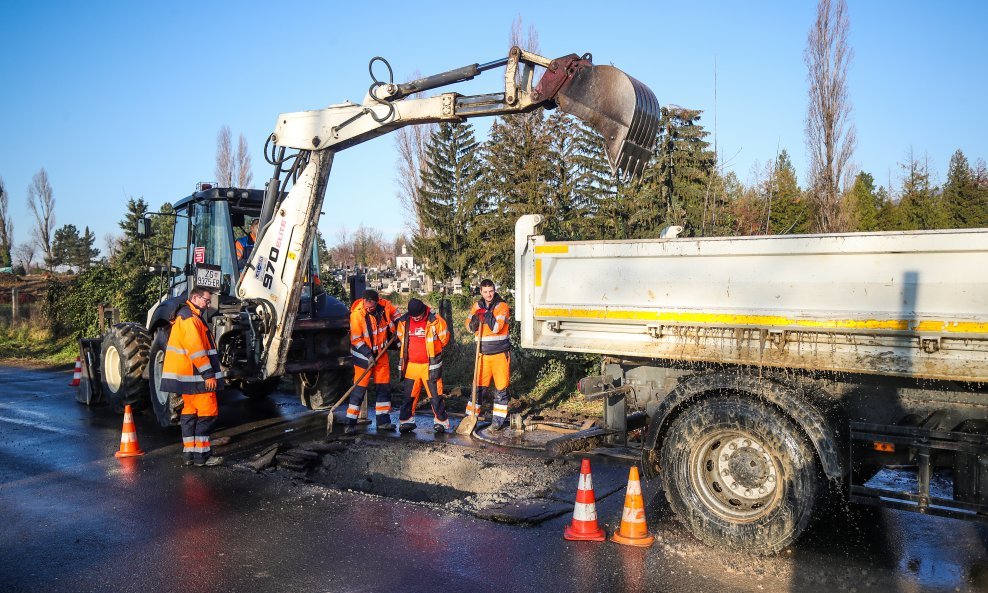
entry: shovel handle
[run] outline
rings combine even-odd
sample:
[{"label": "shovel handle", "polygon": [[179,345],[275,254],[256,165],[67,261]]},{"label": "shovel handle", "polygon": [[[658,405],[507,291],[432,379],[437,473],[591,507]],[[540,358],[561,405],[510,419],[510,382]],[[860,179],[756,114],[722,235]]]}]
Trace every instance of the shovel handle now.
[{"label": "shovel handle", "polygon": [[329,410],[327,421],[327,430],[332,431],[333,419],[335,410],[348,398],[357,385],[359,385],[375,366],[378,361],[384,354],[397,338],[395,333],[381,349],[368,366],[349,389],[345,392]]}]

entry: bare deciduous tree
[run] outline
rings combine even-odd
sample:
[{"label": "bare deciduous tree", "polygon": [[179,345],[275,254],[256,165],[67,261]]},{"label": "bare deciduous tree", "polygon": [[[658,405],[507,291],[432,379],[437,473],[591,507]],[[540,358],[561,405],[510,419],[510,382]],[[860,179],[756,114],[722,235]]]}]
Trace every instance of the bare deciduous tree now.
[{"label": "bare deciduous tree", "polygon": [[13,259],[16,264],[24,267],[25,272],[30,272],[37,251],[37,247],[35,241],[28,241],[18,245],[13,252]]},{"label": "bare deciduous tree", "polygon": [[215,174],[217,183],[222,187],[228,187],[232,186],[234,177],[234,160],[232,148],[232,136],[229,126],[224,125],[220,129],[217,135],[217,146]]},{"label": "bare deciduous tree", "polygon": [[810,154],[809,191],[815,203],[818,231],[831,232],[845,230],[846,222],[842,206],[842,198],[853,177],[851,160],[856,140],[855,128],[851,119],[852,108],[848,94],[847,71],[854,54],[848,40],[850,24],[845,0],[819,0],[816,20],[808,35],[804,59],[808,69],[809,89],[809,103],[806,124],[806,140]]},{"label": "bare deciduous tree", "polygon": [[237,187],[242,188],[249,188],[253,177],[251,164],[251,160],[248,149],[247,141],[242,132],[239,136],[237,150],[234,165],[236,176]]},{"label": "bare deciduous tree", "polygon": [[[407,215],[406,226],[413,234],[420,234],[425,231],[418,215],[418,206],[420,202],[421,172],[425,162],[425,151],[426,143],[435,128],[434,124],[427,125],[407,126],[396,131],[395,144],[399,154],[397,163],[398,199]],[[410,81],[420,78],[421,74],[417,71],[412,74]],[[413,97],[421,96],[420,92]]]},{"label": "bare deciduous tree", "polygon": [[8,266],[13,264],[11,251],[13,246],[13,221],[9,213],[9,195],[5,188],[2,177],[0,177],[0,266]]},{"label": "bare deciduous tree", "polygon": [[107,260],[113,260],[121,251],[122,237],[109,233],[104,235],[103,239]]},{"label": "bare deciduous tree", "polygon": [[55,200],[46,170],[42,168],[34,176],[31,183],[28,187],[28,195],[27,204],[35,219],[34,238],[44,257],[44,264],[50,268],[53,262],[52,258],[51,243],[52,235],[55,225]]},{"label": "bare deciduous tree", "polygon": [[522,33],[523,22],[520,13],[512,23],[509,41],[511,46],[518,46],[527,51],[534,53],[540,53],[539,38],[536,28],[532,25],[528,26],[527,39]]}]

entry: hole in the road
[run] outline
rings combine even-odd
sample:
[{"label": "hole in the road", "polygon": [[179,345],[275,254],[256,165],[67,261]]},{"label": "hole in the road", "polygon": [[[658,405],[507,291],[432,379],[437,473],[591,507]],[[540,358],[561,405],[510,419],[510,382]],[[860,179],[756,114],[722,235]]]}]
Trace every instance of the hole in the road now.
[{"label": "hole in the road", "polygon": [[320,483],[403,500],[443,505],[454,510],[469,510],[500,504],[549,497],[555,490],[559,482],[574,475],[574,469],[566,462],[547,463],[543,458],[522,456],[438,443],[360,439],[338,454],[324,457],[320,468],[311,477]]}]

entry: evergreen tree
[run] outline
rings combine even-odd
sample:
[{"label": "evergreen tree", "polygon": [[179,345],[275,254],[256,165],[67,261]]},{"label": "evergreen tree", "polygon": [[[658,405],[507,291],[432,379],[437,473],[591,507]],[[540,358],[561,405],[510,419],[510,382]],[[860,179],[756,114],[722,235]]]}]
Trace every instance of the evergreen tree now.
[{"label": "evergreen tree", "polygon": [[911,157],[909,161],[900,165],[905,172],[899,203],[902,219],[906,229],[919,229],[924,230],[945,228],[949,225],[948,215],[939,196],[930,183],[929,171],[925,164]]},{"label": "evergreen tree", "polygon": [[52,252],[52,267],[63,265],[77,265],[78,256],[81,254],[81,246],[82,238],[79,233],[77,228],[72,224],[67,224],[55,230],[53,237],[51,250]]},{"label": "evergreen tree", "polygon": [[92,265],[95,258],[99,256],[99,249],[95,248],[96,236],[86,225],[79,246],[76,263],[83,269],[89,269]]},{"label": "evergreen tree", "polygon": [[543,112],[539,110],[531,113],[507,116],[496,119],[491,128],[489,137],[482,150],[483,172],[478,184],[480,216],[478,220],[480,229],[478,235],[484,244],[477,263],[479,274],[494,279],[500,285],[511,287],[514,279],[513,242],[515,221],[522,215],[536,213],[544,215],[547,221],[553,219],[554,213],[550,197],[545,191],[544,181],[551,177],[551,162],[549,158],[548,139]]},{"label": "evergreen tree", "polygon": [[988,225],[988,203],[985,202],[984,197],[978,190],[974,172],[971,168],[967,159],[961,150],[957,150],[950,159],[947,181],[943,189],[943,198],[944,206],[949,218],[949,225],[954,228],[976,228]]},{"label": "evergreen tree", "polygon": [[644,174],[642,183],[634,189],[633,209],[629,217],[632,228],[630,236],[642,238],[656,237],[662,228],[669,225],[683,225],[685,235],[696,235],[700,232],[708,197],[708,186],[716,161],[715,157],[705,139],[708,134],[699,123],[701,111],[677,107],[662,107],[661,112],[659,134],[655,156]]},{"label": "evergreen tree", "polygon": [[881,231],[904,230],[910,228],[905,220],[903,210],[897,202],[892,197],[884,186],[880,186],[876,192],[877,202],[879,204],[877,218],[877,227],[875,230]]},{"label": "evergreen tree", "polygon": [[574,137],[574,148],[570,161],[575,175],[572,200],[572,217],[570,228],[575,238],[589,240],[624,236],[622,218],[619,213],[619,205],[617,181],[610,169],[604,150],[604,139],[594,130],[581,122],[577,122]]},{"label": "evergreen tree", "polygon": [[851,216],[851,230],[870,232],[880,230],[880,210],[883,205],[880,201],[880,197],[876,191],[873,176],[866,172],[858,172],[849,194],[849,201]]},{"label": "evergreen tree", "polygon": [[427,273],[436,280],[444,281],[457,276],[465,279],[484,248],[480,243],[478,221],[477,183],[481,173],[478,151],[479,145],[475,139],[472,126],[466,123],[456,124],[442,122],[427,141],[425,163],[421,173],[422,185],[419,191],[418,216],[424,232],[414,237],[412,246],[413,254],[425,262]]},{"label": "evergreen tree", "polygon": [[795,171],[788,154],[786,150],[782,150],[772,168],[772,177],[768,193],[770,212],[767,234],[801,234],[809,232],[811,221],[811,215],[808,201],[804,199],[803,194],[799,187]]}]

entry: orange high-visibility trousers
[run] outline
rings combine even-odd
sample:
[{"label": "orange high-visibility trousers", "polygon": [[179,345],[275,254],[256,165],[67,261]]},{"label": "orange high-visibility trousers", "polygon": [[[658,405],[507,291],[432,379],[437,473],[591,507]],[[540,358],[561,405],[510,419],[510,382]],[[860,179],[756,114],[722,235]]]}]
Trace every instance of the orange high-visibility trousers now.
[{"label": "orange high-visibility trousers", "polygon": [[508,352],[494,354],[482,354],[480,361],[479,379],[478,386],[482,387],[486,387],[490,385],[492,378],[497,390],[502,391],[507,389],[509,385],[510,375],[510,357]]},{"label": "orange high-visibility trousers", "polygon": [[[358,385],[361,387],[367,387],[372,379],[376,385],[386,385],[390,383],[390,375],[389,356],[386,354],[381,356],[377,363]],[[354,365],[354,385],[366,369]]]},{"label": "orange high-visibility trousers", "polygon": [[218,414],[217,395],[213,392],[194,394],[182,394],[183,404],[180,417],[180,422],[183,441],[183,452],[186,459],[200,463],[205,462],[211,455],[210,434]]}]

